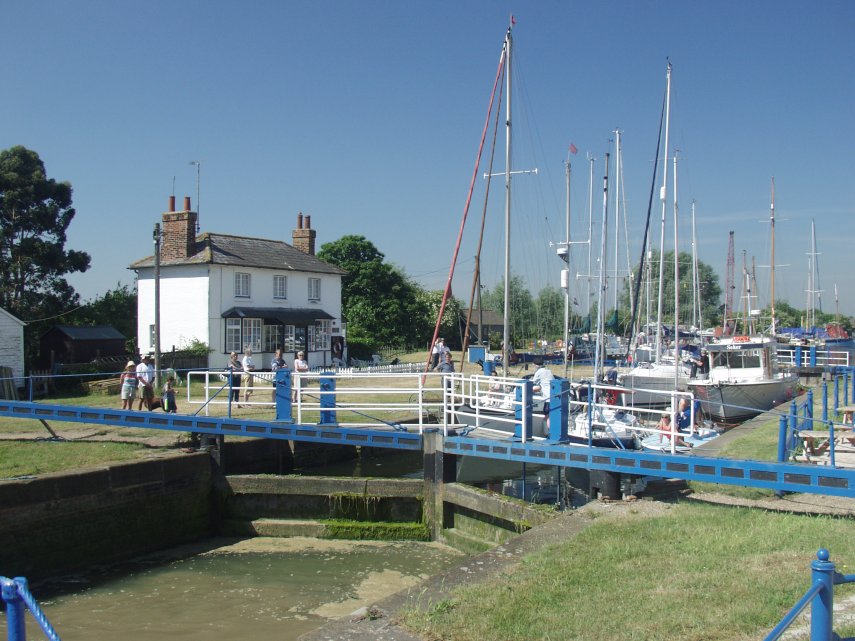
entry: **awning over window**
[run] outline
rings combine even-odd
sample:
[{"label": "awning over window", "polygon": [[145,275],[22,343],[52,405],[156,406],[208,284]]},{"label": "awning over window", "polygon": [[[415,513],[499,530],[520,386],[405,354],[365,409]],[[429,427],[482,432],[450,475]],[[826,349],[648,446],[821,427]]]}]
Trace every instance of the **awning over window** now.
[{"label": "awning over window", "polygon": [[329,320],[335,318],[321,309],[307,308],[297,308],[291,309],[277,308],[233,307],[221,314],[223,318],[258,318],[276,321],[286,325],[309,325],[318,320]]}]

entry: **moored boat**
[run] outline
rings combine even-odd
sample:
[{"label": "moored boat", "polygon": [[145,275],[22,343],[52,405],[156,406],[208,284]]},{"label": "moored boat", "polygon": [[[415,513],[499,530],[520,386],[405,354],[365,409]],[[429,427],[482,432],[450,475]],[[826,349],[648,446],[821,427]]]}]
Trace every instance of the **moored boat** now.
[{"label": "moored boat", "polygon": [[709,372],[706,379],[690,379],[689,388],[701,402],[702,409],[714,422],[733,423],[744,421],[793,398],[798,384],[798,374],[780,370],[777,363],[776,344],[772,338],[764,336],[732,336],[707,345]]}]

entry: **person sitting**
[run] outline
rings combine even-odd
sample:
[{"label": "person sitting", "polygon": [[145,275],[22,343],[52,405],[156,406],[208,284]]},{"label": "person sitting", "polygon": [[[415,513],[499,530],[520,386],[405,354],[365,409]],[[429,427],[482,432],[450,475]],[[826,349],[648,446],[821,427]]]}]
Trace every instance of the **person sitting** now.
[{"label": "person sitting", "polygon": [[683,398],[680,402],[676,420],[677,420],[677,428],[681,431],[686,431],[692,428],[690,403],[687,398]]},{"label": "person sitting", "polygon": [[665,440],[671,441],[672,433],[675,439],[674,444],[677,445],[686,445],[686,444],[679,432],[672,432],[672,424],[671,415],[666,413],[662,415],[660,420],[656,427],[659,432],[659,439],[661,443]]}]

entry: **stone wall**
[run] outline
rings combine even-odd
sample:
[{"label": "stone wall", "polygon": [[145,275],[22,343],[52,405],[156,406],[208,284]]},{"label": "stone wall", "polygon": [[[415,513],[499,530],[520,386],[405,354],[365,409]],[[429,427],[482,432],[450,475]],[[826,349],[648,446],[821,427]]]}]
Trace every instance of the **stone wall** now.
[{"label": "stone wall", "polygon": [[97,468],[0,483],[0,576],[25,576],[31,580],[72,572],[100,563],[112,562],[210,536],[214,527],[212,512],[212,470],[210,456],[204,453],[165,456],[151,460],[120,463]]}]

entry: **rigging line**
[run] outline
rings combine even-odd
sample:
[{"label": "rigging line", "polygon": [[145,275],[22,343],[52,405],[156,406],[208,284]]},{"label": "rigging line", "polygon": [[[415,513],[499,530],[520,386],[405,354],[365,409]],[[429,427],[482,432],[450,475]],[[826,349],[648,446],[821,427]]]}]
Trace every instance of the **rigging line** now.
[{"label": "rigging line", "polygon": [[644,271],[644,266],[645,262],[653,199],[656,185],[658,162],[662,139],[662,130],[664,121],[667,90],[663,99],[654,165],[654,169],[649,196],[647,215],[641,246],[642,247],[638,273],[637,273],[631,308],[631,315],[629,329],[629,338],[626,356],[628,357],[634,341],[635,328],[638,312],[638,301],[641,277]]},{"label": "rigging line", "polygon": [[[487,208],[492,178],[495,156],[497,135],[499,127],[499,119],[502,103],[502,95],[500,91],[495,117],[491,147],[490,159],[483,205],[481,223],[475,259],[475,269],[467,316],[461,353],[461,371],[463,371],[464,359],[468,348],[473,305],[477,286],[478,287],[479,305],[479,336],[483,342],[483,306],[480,295],[481,271],[481,254],[486,223]],[[504,83],[504,69],[499,82]]]},{"label": "rigging line", "polygon": [[30,320],[20,319],[27,323],[33,323],[45,321],[50,320],[61,317],[87,307],[87,304],[82,304],[72,309],[53,316],[39,319],[28,319]]},{"label": "rigging line", "polygon": [[[469,188],[450,268],[435,326],[431,347],[435,344],[438,337],[441,323],[450,292],[455,267],[460,248],[463,233],[478,173],[485,140],[489,126],[492,109],[496,93],[505,65],[508,53],[508,35],[505,39],[489,103],[488,111],[483,129]],[[425,371],[429,370],[431,359],[431,352],[429,348],[425,365]],[[510,33],[510,27],[507,32]]]}]

